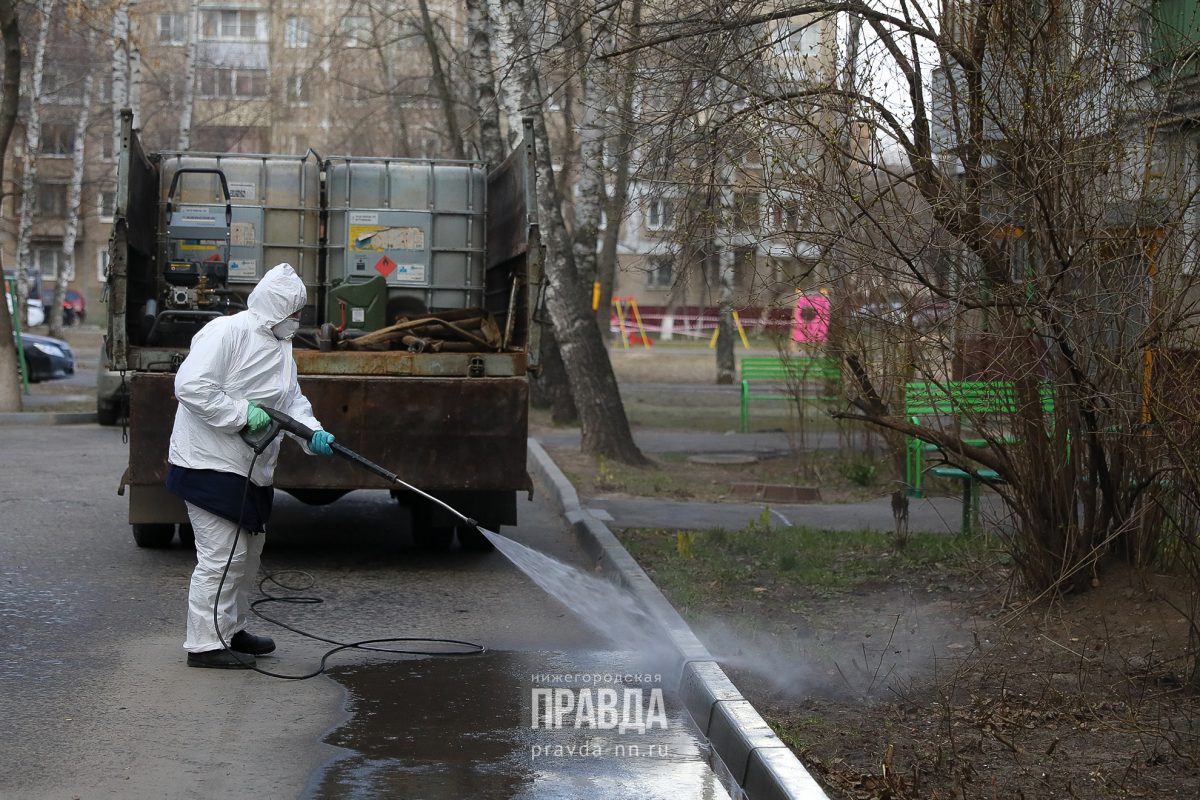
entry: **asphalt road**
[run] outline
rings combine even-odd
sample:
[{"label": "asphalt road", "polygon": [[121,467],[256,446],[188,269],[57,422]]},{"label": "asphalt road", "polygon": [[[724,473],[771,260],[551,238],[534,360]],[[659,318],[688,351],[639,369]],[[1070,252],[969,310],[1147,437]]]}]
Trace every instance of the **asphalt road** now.
[{"label": "asphalt road", "polygon": [[[342,641],[411,634],[474,640],[489,648],[483,656],[421,658],[349,653],[336,657],[332,673],[309,681],[281,681],[251,673],[188,669],[182,652],[186,587],[195,556],[183,549],[139,550],[132,542],[117,485],[127,457],[118,428],[0,426],[5,456],[0,471],[0,797],[61,798],[261,797],[364,798],[726,797],[665,681],[666,726],[654,731],[534,728],[531,723],[532,692],[552,675],[621,674],[658,669],[583,623],[578,615],[545,595],[499,554],[420,554],[410,546],[405,517],[383,492],[359,492],[325,508],[309,508],[287,497],[280,499],[263,561],[267,570],[307,570],[324,605],[283,607],[273,613],[311,631]],[[565,525],[541,498],[521,505],[522,522],[513,538],[587,568]],[[274,635],[281,648],[263,666],[293,674],[313,668],[325,647],[257,622],[253,629]]]}]

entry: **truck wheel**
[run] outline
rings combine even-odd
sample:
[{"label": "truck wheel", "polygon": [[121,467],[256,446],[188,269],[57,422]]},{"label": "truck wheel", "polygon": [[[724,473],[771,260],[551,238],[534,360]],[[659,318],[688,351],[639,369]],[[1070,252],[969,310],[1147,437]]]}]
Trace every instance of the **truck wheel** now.
[{"label": "truck wheel", "polygon": [[175,526],[171,524],[151,523],[136,523],[131,525],[133,536],[137,546],[144,548],[165,548],[170,544],[175,535]]},{"label": "truck wheel", "polygon": [[422,526],[413,528],[413,539],[417,547],[423,550],[431,552],[440,552],[448,550],[454,538],[455,529],[451,527]]},{"label": "truck wheel", "polygon": [[97,404],[97,422],[102,426],[115,426],[119,420],[119,405],[101,404]]},{"label": "truck wheel", "polygon": [[[460,547],[464,550],[475,552],[489,552],[495,549],[494,544],[475,527],[464,527],[457,528],[457,536]],[[483,525],[494,532],[498,532],[498,526]]]},{"label": "truck wheel", "polygon": [[194,550],[195,546],[195,533],[192,524],[178,524],[178,535],[181,546],[186,549]]}]

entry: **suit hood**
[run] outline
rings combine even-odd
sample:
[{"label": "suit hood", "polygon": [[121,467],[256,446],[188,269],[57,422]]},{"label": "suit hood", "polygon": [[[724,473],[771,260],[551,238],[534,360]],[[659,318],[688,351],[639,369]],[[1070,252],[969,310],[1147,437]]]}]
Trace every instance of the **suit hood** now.
[{"label": "suit hood", "polygon": [[281,263],[270,269],[263,277],[251,292],[247,302],[248,308],[268,324],[272,326],[294,314],[305,305],[307,296],[305,285],[289,263]]}]

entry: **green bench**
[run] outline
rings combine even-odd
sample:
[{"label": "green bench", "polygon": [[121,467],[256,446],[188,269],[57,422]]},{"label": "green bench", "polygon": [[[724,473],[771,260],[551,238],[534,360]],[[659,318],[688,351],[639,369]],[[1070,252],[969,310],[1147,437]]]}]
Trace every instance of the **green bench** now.
[{"label": "green bench", "polygon": [[[1010,381],[912,381],[905,385],[905,417],[915,425],[921,425],[924,417],[952,417],[957,426],[977,424],[979,419],[1001,414],[1010,415],[1017,411],[1018,405],[1015,389]],[[909,496],[922,497],[922,476],[927,472],[934,476],[960,480],[963,486],[962,533],[965,534],[978,527],[980,483],[1002,481],[1000,474],[989,468],[969,470],[947,465],[923,468],[923,454],[939,448],[914,437],[909,437],[906,443],[906,479]],[[1044,413],[1053,413],[1053,394],[1050,385],[1044,384],[1040,389],[1041,408]],[[988,440],[981,438],[963,438],[964,443],[982,447]]]},{"label": "green bench", "polygon": [[[792,400],[797,398],[812,402],[835,402],[839,399],[841,383],[841,368],[839,360],[831,357],[815,356],[779,357],[746,356],[742,358],[740,366],[741,394],[740,432],[749,432],[749,406],[751,400]],[[820,393],[806,394],[818,381],[823,388]],[[834,394],[825,394],[824,386],[834,385]]]}]

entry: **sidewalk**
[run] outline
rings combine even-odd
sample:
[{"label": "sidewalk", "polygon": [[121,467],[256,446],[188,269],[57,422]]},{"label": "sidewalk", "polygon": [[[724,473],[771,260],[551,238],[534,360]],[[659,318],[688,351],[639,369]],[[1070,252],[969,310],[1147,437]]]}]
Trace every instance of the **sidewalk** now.
[{"label": "sidewalk", "polygon": [[[762,519],[765,511],[772,526],[796,525],[837,531],[872,530],[892,531],[895,527],[890,494],[883,493],[877,498],[859,503],[841,503],[772,505],[761,503],[690,502],[610,493],[580,500],[585,510],[614,527],[639,527],[673,529],[712,529],[739,530]],[[635,442],[646,453],[742,453],[760,456],[785,454],[792,449],[789,434],[777,432],[723,434],[642,429],[634,433]],[[909,499],[909,531],[956,534],[961,530],[961,498],[954,496]],[[1008,512],[996,495],[984,492],[981,498],[982,519],[989,528],[1006,527]],[[579,447],[580,433],[576,430],[543,430],[530,433],[544,447]],[[808,449],[835,449],[840,445],[837,432],[811,432],[806,436]]]},{"label": "sidewalk", "polygon": [[[787,453],[793,449],[797,438],[782,431],[761,432],[742,434],[734,432],[721,433],[672,431],[640,429],[633,432],[636,444],[645,453],[741,453],[758,455]],[[579,447],[581,436],[578,429],[532,431],[531,435],[544,445],[552,447]],[[806,449],[815,450],[837,449],[839,445],[838,433],[834,431],[806,432],[805,439]]]},{"label": "sidewalk", "polygon": [[[584,509],[616,528],[634,527],[693,530],[714,529],[739,530],[761,520],[765,510],[772,526],[799,526],[838,531],[875,530],[892,531],[895,527],[890,496],[864,502],[843,504],[776,505],[741,503],[708,503],[664,500],[624,495],[603,495],[583,502]],[[961,500],[953,497],[910,498],[908,528],[910,532],[958,534],[961,526]],[[998,498],[992,495],[981,498],[984,521],[992,528],[1002,523],[1001,516],[1006,512]]]}]

